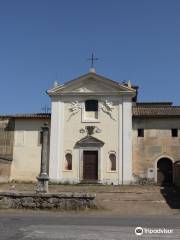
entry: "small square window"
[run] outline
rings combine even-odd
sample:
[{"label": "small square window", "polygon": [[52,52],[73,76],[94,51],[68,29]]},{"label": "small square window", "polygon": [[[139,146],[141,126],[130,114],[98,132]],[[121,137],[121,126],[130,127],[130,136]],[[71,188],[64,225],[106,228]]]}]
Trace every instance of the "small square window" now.
[{"label": "small square window", "polygon": [[171,133],[172,137],[178,137],[178,129],[171,129]]},{"label": "small square window", "polygon": [[98,101],[96,100],[86,100],[85,105],[85,111],[89,112],[90,111],[95,111],[93,112],[98,111]]},{"label": "small square window", "polygon": [[144,129],[138,129],[138,137],[144,137]]},{"label": "small square window", "polygon": [[84,104],[85,105],[84,108],[83,119],[86,121],[91,122],[91,121],[93,122],[98,120],[98,100],[86,100]]}]

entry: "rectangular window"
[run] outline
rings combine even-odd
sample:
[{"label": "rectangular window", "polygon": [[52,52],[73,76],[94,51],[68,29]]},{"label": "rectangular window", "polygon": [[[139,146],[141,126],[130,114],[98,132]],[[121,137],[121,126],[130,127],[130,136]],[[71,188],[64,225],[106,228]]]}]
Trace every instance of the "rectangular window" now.
[{"label": "rectangular window", "polygon": [[171,133],[172,137],[178,137],[178,129],[171,129]]},{"label": "rectangular window", "polygon": [[84,108],[83,119],[86,121],[90,122],[94,122],[98,120],[98,100],[86,100],[84,103]]},{"label": "rectangular window", "polygon": [[98,111],[98,101],[96,100],[86,100],[85,103],[85,111],[89,112],[90,111],[94,111],[92,112]]},{"label": "rectangular window", "polygon": [[144,137],[144,129],[138,129],[138,137]]}]

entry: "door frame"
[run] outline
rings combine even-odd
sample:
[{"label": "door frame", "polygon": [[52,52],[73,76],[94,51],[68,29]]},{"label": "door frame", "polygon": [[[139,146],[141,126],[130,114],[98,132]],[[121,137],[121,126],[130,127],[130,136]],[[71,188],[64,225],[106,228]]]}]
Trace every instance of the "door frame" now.
[{"label": "door frame", "polygon": [[98,153],[98,177],[97,182],[101,182],[102,181],[103,173],[102,175],[103,170],[102,161],[101,162],[102,156],[102,152],[100,148],[92,147],[84,147],[79,149],[79,177],[80,181],[81,181],[85,180],[83,178],[83,161],[84,151],[97,151]]},{"label": "door frame", "polygon": [[[97,181],[98,179],[98,151],[94,150],[96,151],[90,151],[84,150],[83,153],[83,181]],[[87,163],[90,168],[87,172]],[[90,160],[90,165],[89,166],[88,160]],[[90,159],[89,158],[90,155]],[[92,154],[94,155],[91,155]],[[94,171],[91,171],[92,170]]]}]

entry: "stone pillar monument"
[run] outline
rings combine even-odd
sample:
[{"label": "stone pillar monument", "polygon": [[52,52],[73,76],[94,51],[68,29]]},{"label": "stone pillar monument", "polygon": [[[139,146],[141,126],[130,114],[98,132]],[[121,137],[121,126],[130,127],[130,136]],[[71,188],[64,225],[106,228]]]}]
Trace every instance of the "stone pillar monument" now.
[{"label": "stone pillar monument", "polygon": [[42,130],[42,142],[41,159],[40,173],[39,176],[37,178],[38,181],[37,186],[37,190],[35,190],[39,193],[47,193],[48,191],[48,184],[49,178],[47,172],[47,167],[49,155],[49,128],[47,124],[43,124],[45,125],[41,128]]}]

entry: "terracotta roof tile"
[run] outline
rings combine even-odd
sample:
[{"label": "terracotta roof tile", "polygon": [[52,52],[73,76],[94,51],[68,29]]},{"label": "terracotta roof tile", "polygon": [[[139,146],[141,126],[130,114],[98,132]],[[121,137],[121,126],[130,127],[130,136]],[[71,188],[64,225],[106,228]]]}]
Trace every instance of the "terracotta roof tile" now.
[{"label": "terracotta roof tile", "polygon": [[147,108],[152,107],[168,107],[172,106],[173,103],[171,102],[136,102],[136,106],[141,107],[149,107]]},{"label": "terracotta roof tile", "polygon": [[49,113],[35,113],[31,114],[22,114],[8,115],[0,115],[0,118],[20,118],[18,119],[23,118],[37,118],[35,119],[39,118],[42,119],[47,118],[51,118],[51,114]]},{"label": "terracotta roof tile", "polygon": [[180,117],[180,106],[157,106],[153,107],[141,106],[134,106],[133,109],[133,117],[151,117],[155,118],[162,117]]}]

